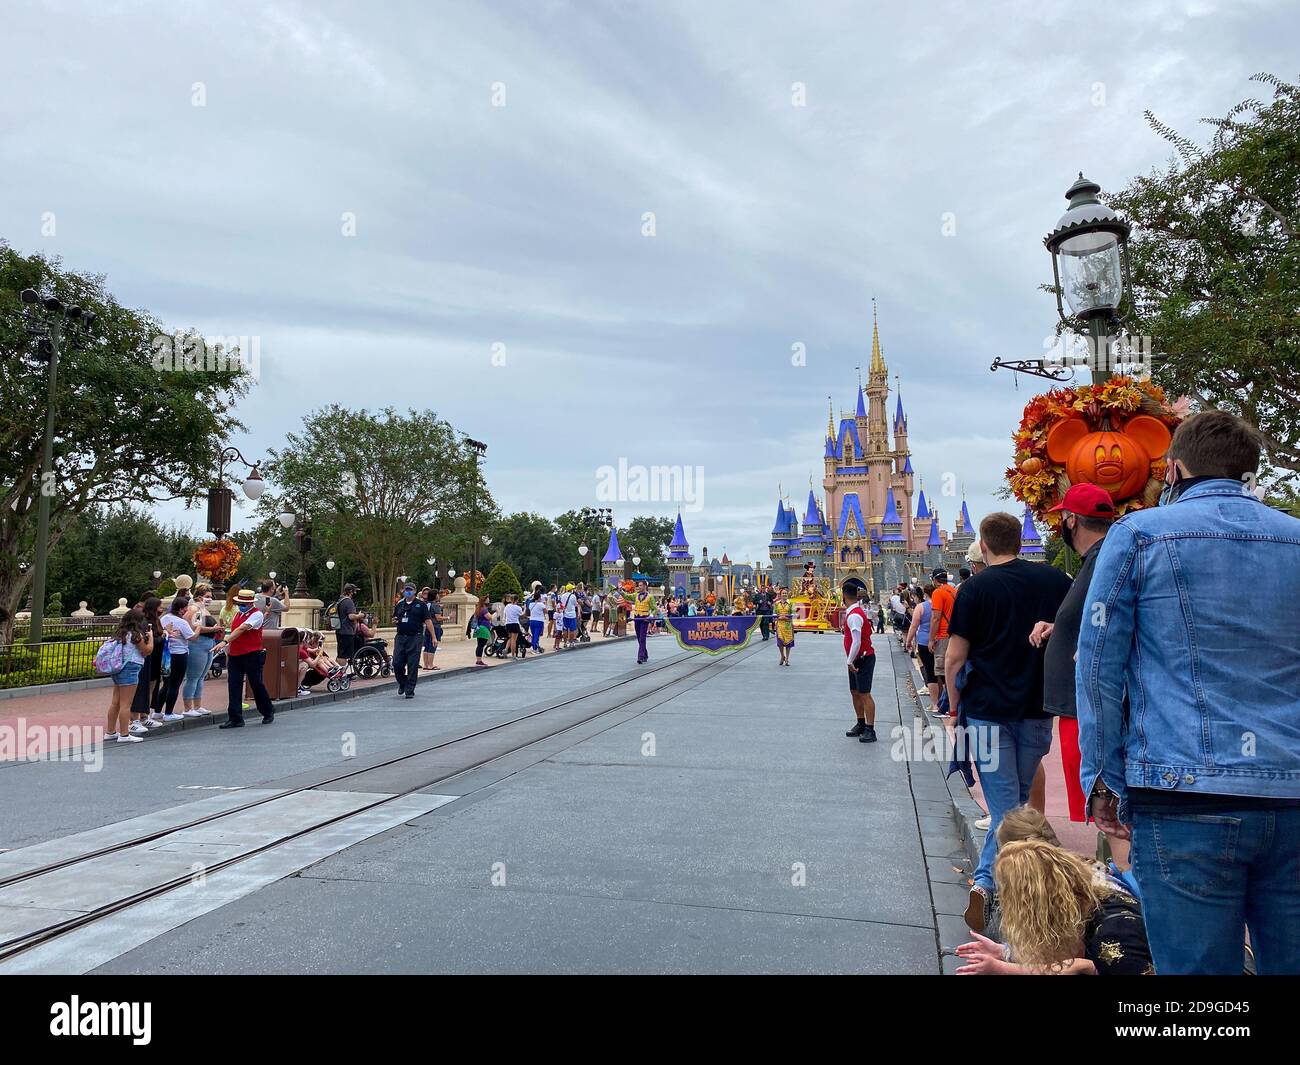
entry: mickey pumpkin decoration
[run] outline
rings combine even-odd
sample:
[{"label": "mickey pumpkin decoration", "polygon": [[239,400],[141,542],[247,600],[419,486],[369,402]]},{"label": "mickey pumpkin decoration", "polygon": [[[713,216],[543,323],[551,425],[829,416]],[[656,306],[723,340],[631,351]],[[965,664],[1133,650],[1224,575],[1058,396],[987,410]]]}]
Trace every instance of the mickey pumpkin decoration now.
[{"label": "mickey pumpkin decoration", "polygon": [[1166,454],[1171,438],[1169,428],[1160,419],[1141,413],[1127,420],[1120,429],[1112,428],[1109,419],[1103,420],[1101,429],[1093,431],[1083,417],[1069,417],[1058,422],[1048,431],[1046,443],[1048,455],[1053,461],[1064,465],[1071,483],[1092,482],[1108,491],[1115,502],[1133,497],[1145,487],[1151,474],[1151,463]]}]

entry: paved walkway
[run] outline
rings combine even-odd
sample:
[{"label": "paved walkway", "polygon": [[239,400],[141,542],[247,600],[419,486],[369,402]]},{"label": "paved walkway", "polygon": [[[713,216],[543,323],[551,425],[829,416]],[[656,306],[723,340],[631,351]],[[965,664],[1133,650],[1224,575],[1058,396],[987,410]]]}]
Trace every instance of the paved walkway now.
[{"label": "paved walkway", "polygon": [[[938,973],[937,875],[947,866],[945,912],[962,896],[950,802],[936,771],[899,757],[888,736],[892,727],[915,719],[889,653],[881,654],[876,676],[881,742],[868,746],[843,737],[852,718],[838,637],[799,635],[790,668],[779,667],[774,641],[731,654],[697,686],[679,686],[428,789],[450,799],[300,868],[234,890],[225,871],[210,875],[207,889],[230,893],[200,917],[162,913],[115,947],[95,972],[811,972]],[[102,771],[91,775],[55,762],[0,767],[0,802],[8,811],[0,846],[23,846],[209,797],[206,788],[280,788],[303,772],[347,763],[347,744],[378,759],[413,743],[516,716],[528,705],[634,672],[631,643],[547,657],[531,665],[465,673],[421,686],[414,701],[371,695],[284,715],[271,729],[193,730],[157,743],[107,751]],[[652,665],[683,655],[666,636],[650,641]]]},{"label": "paved walkway", "polygon": [[[69,745],[78,746],[84,741],[65,729],[65,725],[90,730],[104,725],[112,688],[105,682],[98,686],[72,691],[0,699],[0,730],[22,728],[30,735],[33,729],[42,729],[43,749],[57,751]],[[443,641],[433,660],[440,670],[432,672],[421,671],[421,678],[432,676],[437,672],[474,666],[476,641],[463,639]],[[205,704],[213,711],[225,710],[228,702],[226,678],[208,678],[205,685]],[[353,690],[393,685],[391,678],[376,678],[368,681],[358,678],[353,681]],[[485,657],[489,668],[512,668],[520,663]],[[0,762],[11,760],[18,751],[18,747],[0,745]],[[293,706],[297,697],[278,701],[276,705]],[[551,653],[551,641],[544,643],[544,653]],[[593,642],[601,642],[602,636],[593,634]],[[332,636],[327,638],[327,647],[332,648]],[[323,692],[326,686],[319,684],[315,690]]]}]

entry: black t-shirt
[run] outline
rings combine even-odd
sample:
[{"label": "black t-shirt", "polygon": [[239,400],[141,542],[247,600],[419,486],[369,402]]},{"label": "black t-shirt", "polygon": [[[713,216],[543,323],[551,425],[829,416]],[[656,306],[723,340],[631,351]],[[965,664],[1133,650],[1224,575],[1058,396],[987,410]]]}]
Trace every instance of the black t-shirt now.
[{"label": "black t-shirt", "polygon": [[1012,721],[1043,717],[1043,651],[1032,646],[1027,639],[1036,621],[1054,619],[1071,586],[1070,578],[1050,565],[1018,559],[989,567],[962,585],[955,601],[949,634],[968,639],[970,670],[962,688],[961,705],[968,717],[994,721]]},{"label": "black t-shirt", "polygon": [[1049,713],[1068,717],[1077,717],[1075,678],[1075,656],[1083,617],[1087,607],[1088,591],[1097,558],[1103,541],[1099,540],[1084,556],[1081,567],[1055,617],[1053,633],[1047,643],[1044,658],[1043,706]]},{"label": "black t-shirt", "polygon": [[418,634],[423,628],[426,620],[429,616],[427,603],[416,599],[409,601],[404,600],[398,603],[394,609],[394,616],[397,633],[403,635]]},{"label": "black t-shirt", "polygon": [[351,596],[344,596],[338,601],[337,612],[340,624],[338,631],[340,635],[350,635],[355,634],[355,622],[348,615],[357,612],[357,607]]}]

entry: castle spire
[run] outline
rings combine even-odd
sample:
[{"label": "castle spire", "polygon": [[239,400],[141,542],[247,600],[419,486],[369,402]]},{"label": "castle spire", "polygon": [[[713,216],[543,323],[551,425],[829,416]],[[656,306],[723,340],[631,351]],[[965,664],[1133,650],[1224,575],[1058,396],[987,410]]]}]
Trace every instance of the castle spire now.
[{"label": "castle spire", "polygon": [[872,302],[873,306],[873,324],[871,373],[885,373],[886,369],[882,354],[879,340],[877,316],[876,302],[873,296]]},{"label": "castle spire", "polygon": [[832,398],[828,393],[828,429],[827,436],[829,440],[833,440],[835,436],[834,419]]}]

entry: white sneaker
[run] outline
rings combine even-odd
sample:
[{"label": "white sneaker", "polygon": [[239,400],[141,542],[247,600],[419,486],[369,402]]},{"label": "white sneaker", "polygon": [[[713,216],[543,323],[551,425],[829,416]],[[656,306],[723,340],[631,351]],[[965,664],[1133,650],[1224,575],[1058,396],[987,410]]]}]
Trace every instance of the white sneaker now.
[{"label": "white sneaker", "polygon": [[134,721],[129,724],[128,733],[132,735],[145,735],[149,730],[138,721]]},{"label": "white sneaker", "polygon": [[116,737],[116,742],[121,743],[140,743],[144,741],[139,735],[122,735],[118,734]]},{"label": "white sneaker", "polygon": [[991,825],[991,817],[987,815],[974,821],[974,827],[979,830],[987,831]]},{"label": "white sneaker", "polygon": [[207,716],[211,715],[211,711],[205,707],[198,707],[195,711],[197,715],[203,716]]},{"label": "white sneaker", "polygon": [[186,709],[180,716],[187,718],[200,717],[204,715],[197,709]]},{"label": "white sneaker", "polygon": [[182,716],[174,713],[167,713],[162,716],[162,721],[171,722],[182,720]]},{"label": "white sneaker", "polygon": [[147,730],[153,730],[162,726],[162,722],[151,717],[139,723]]}]

